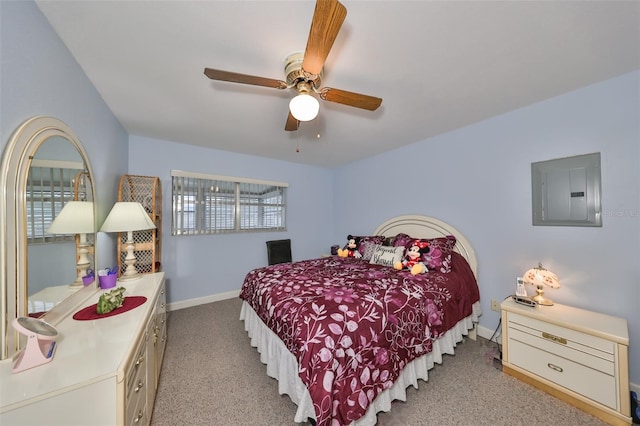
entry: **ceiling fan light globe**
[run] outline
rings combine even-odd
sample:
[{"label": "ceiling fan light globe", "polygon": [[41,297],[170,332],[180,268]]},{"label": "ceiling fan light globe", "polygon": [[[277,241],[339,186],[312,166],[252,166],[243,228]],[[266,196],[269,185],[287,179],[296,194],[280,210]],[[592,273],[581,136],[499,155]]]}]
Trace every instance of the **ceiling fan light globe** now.
[{"label": "ceiling fan light globe", "polygon": [[311,121],[318,115],[319,109],[319,103],[317,99],[308,94],[299,94],[290,101],[289,105],[290,111],[294,118],[300,121]]}]

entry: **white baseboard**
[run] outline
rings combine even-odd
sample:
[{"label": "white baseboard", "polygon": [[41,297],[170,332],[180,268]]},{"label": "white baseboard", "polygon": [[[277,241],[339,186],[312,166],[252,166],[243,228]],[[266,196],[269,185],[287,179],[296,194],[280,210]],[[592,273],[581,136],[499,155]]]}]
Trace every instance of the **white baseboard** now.
[{"label": "white baseboard", "polygon": [[[493,336],[494,332],[494,330],[488,328],[480,325],[478,325],[477,328],[477,332],[478,336],[482,337],[488,340]],[[492,341],[496,341],[496,337],[495,336]],[[501,337],[498,333],[497,337]],[[498,342],[501,343],[501,342],[502,341]]]},{"label": "white baseboard", "polygon": [[204,297],[198,298],[177,302],[167,304],[167,311],[173,311],[187,308],[204,304],[235,298],[239,296],[241,290],[236,290],[228,292],[216,294]]}]

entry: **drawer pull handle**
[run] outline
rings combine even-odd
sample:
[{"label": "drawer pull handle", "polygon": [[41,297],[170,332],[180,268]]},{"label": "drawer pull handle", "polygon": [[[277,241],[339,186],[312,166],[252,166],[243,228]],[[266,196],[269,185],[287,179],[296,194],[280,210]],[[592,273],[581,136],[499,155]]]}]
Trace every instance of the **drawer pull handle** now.
[{"label": "drawer pull handle", "polygon": [[137,366],[141,365],[144,361],[144,356],[141,356],[137,361],[135,365]]},{"label": "drawer pull handle", "polygon": [[144,385],[142,381],[140,381],[137,386],[137,387],[133,390],[137,393],[143,386]]},{"label": "drawer pull handle", "polygon": [[564,370],[560,367],[550,363],[548,363],[547,366],[552,369],[558,372],[562,373],[563,371]]},{"label": "drawer pull handle", "polygon": [[137,416],[134,420],[134,423],[138,423],[143,417],[143,413],[142,410],[140,410]]},{"label": "drawer pull handle", "polygon": [[567,340],[564,338],[553,335],[549,333],[543,332],[542,334],[543,338],[545,338],[555,342],[558,343],[566,345],[567,344]]}]

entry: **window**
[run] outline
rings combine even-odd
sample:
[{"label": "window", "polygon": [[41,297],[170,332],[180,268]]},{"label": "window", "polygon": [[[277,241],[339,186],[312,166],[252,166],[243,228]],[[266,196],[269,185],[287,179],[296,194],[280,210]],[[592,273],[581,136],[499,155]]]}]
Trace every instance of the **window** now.
[{"label": "window", "polygon": [[46,234],[46,231],[67,201],[85,199],[85,194],[80,193],[76,194],[76,187],[83,189],[84,185],[76,185],[78,179],[85,175],[82,163],[48,160],[42,160],[34,159],[31,164],[27,180],[26,203],[27,227],[27,238],[29,243],[41,243],[55,241],[73,241],[75,237],[71,235],[54,235]]},{"label": "window", "polygon": [[172,235],[194,235],[250,231],[285,230],[286,192],[288,184],[284,183],[231,177],[191,173],[172,170]]}]

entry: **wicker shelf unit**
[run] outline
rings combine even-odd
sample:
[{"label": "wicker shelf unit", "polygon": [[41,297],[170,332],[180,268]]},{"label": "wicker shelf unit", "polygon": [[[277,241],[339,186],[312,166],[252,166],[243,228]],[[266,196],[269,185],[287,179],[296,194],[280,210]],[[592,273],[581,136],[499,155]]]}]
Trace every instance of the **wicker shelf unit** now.
[{"label": "wicker shelf unit", "polygon": [[[133,238],[135,245],[136,269],[142,274],[159,272],[161,268],[161,245],[162,195],[160,178],[155,177],[125,174],[121,176],[118,195],[118,201],[135,202],[141,203],[156,226],[153,230],[133,231]],[[119,270],[123,271],[127,266],[125,265],[127,233],[119,233],[118,240],[118,262]]]}]

